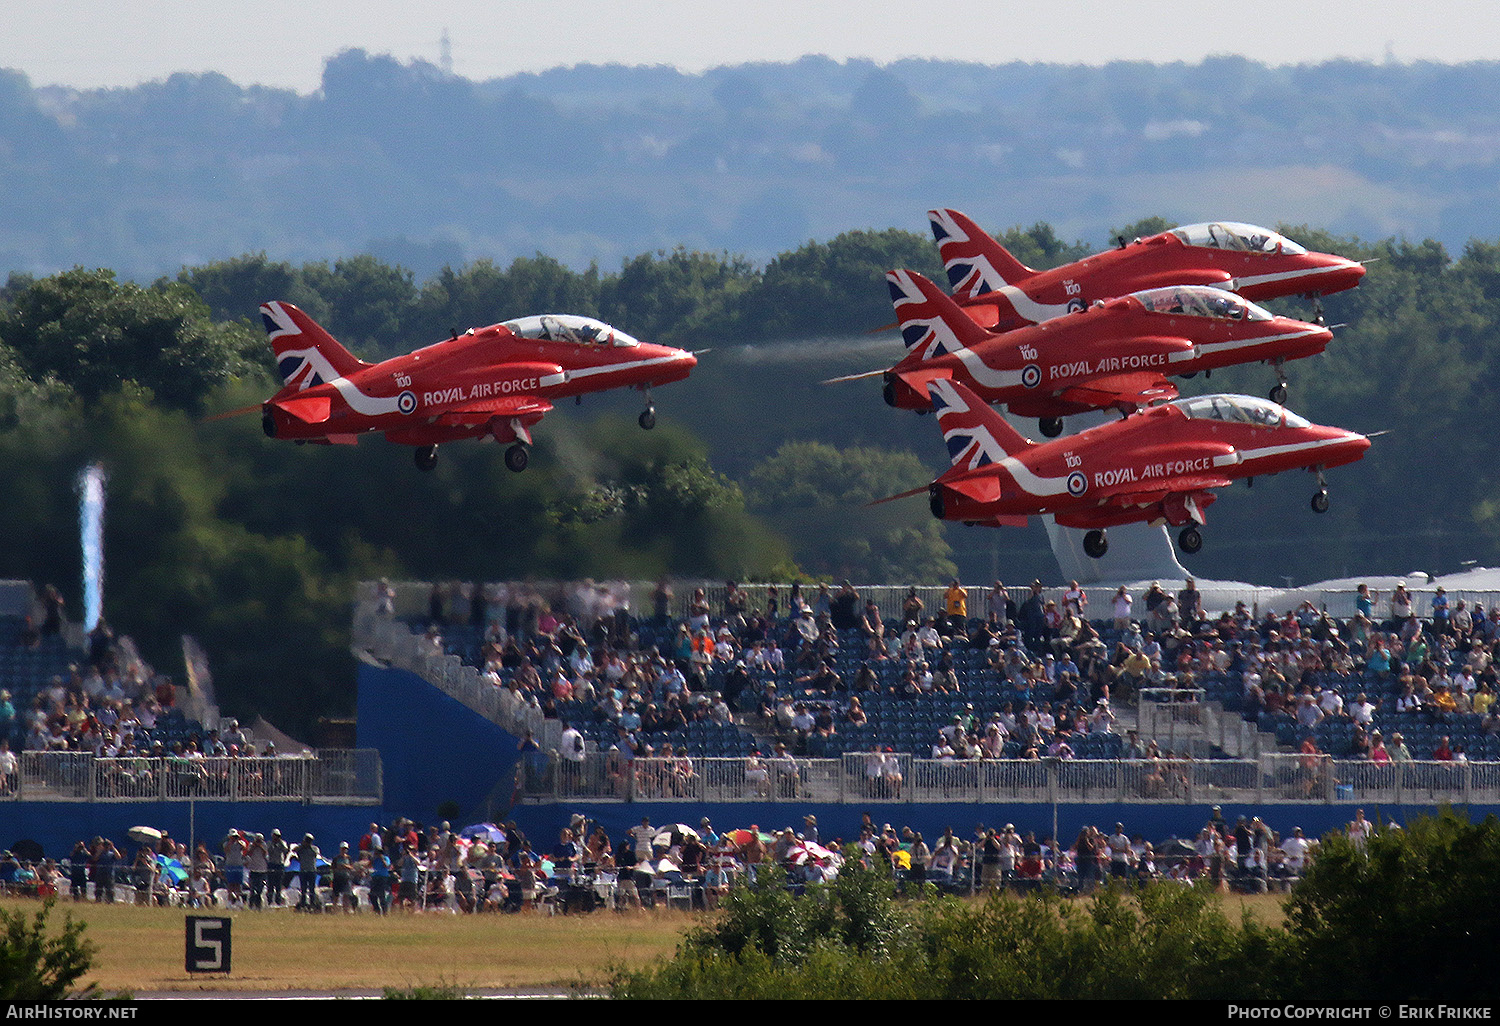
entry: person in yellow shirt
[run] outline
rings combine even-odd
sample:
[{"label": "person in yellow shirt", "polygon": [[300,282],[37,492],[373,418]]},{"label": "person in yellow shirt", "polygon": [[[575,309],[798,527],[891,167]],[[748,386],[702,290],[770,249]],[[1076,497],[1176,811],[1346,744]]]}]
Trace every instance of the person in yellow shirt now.
[{"label": "person in yellow shirt", "polygon": [[944,609],[949,633],[967,633],[967,592],[956,577],[951,583],[944,596]]},{"label": "person in yellow shirt", "polygon": [[1487,714],[1495,703],[1496,697],[1494,693],[1487,684],[1482,684],[1474,694],[1472,700],[1473,711],[1478,714],[1483,715]]}]

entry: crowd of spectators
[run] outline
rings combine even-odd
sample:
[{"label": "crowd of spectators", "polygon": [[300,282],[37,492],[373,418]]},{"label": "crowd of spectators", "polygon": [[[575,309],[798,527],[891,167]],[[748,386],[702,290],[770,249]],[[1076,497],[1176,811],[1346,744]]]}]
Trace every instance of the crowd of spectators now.
[{"label": "crowd of spectators", "polygon": [[[1217,808],[1194,837],[1150,842],[1116,822],[1111,829],[1085,826],[1071,842],[981,823],[967,837],[951,828],[932,838],[864,816],[855,837],[820,837],[816,816],[766,832],[756,826],[718,831],[706,816],[695,825],[652,825],[648,817],[616,838],[578,814],[553,843],[533,843],[516,824],[478,824],[456,832],[447,821],[432,827],[399,818],[384,828],[374,823],[360,836],[320,848],[313,833],[296,838],[233,830],[218,843],[189,846],[167,835],[137,836],[119,846],[106,837],[79,841],[66,859],[25,859],[10,851],[0,853],[0,892],[85,901],[341,913],[520,911],[541,906],[550,911],[634,909],[679,901],[688,908],[713,908],[732,886],[776,865],[794,891],[834,879],[851,858],[872,867],[888,866],[902,891],[928,882],[949,893],[1049,888],[1064,894],[1089,894],[1108,879],[1133,884],[1164,880],[1254,892],[1284,889],[1299,878],[1317,847],[1299,828],[1280,836],[1257,818],[1229,823]],[[1374,829],[1361,810],[1345,831],[1360,845]]]},{"label": "crowd of spectators", "polygon": [[[1192,578],[1174,593],[1153,584],[1137,597],[1121,586],[1091,618],[1089,595],[1076,581],[1058,590],[1034,581],[1019,601],[999,582],[976,599],[955,579],[932,611],[911,587],[898,616],[888,617],[850,584],[751,588],[728,581],[711,602],[703,588],[694,589],[680,618],[669,581],[656,585],[650,617],[631,617],[628,587],[587,582],[570,588],[558,611],[535,590],[500,586],[433,588],[428,611],[428,639],[436,650],[460,623],[470,657],[491,680],[580,732],[584,748],[640,756],[725,755],[768,757],[777,740],[798,756],[892,748],[935,759],[1118,757],[1172,757],[1145,742],[1116,738],[1118,708],[1146,689],[1177,698],[1209,694],[1269,730],[1290,750],[1314,749],[1353,759],[1463,758],[1481,736],[1500,741],[1496,655],[1500,650],[1500,609],[1472,608],[1437,589],[1430,620],[1418,620],[1406,588],[1397,588],[1377,616],[1374,596],[1362,585],[1355,616],[1339,621],[1308,602],[1286,611],[1207,610]],[[955,710],[924,737],[890,737],[876,710],[896,702]],[[1456,727],[1453,735],[1422,730],[1417,740],[1379,724],[1398,715]],[[737,735],[744,748],[706,746],[694,725]]]}]

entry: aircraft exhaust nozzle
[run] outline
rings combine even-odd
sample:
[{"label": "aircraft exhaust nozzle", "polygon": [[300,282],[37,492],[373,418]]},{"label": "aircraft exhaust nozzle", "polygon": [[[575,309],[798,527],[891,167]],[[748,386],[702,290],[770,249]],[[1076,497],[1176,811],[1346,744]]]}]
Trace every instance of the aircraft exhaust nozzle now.
[{"label": "aircraft exhaust nozzle", "polygon": [[894,382],[888,378],[884,385],[882,394],[884,399],[888,406],[895,408],[897,405],[896,391]]},{"label": "aircraft exhaust nozzle", "polygon": [[929,503],[930,509],[934,517],[940,520],[944,518],[943,488],[941,484],[935,482],[930,486],[929,493]]},{"label": "aircraft exhaust nozzle", "polygon": [[262,424],[265,435],[270,438],[275,438],[277,434],[274,415],[271,407],[267,405],[262,408]]}]

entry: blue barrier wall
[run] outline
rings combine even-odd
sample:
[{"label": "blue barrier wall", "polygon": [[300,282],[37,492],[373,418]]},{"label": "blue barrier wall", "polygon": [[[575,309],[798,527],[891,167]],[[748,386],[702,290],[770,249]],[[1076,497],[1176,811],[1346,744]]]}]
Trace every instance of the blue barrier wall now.
[{"label": "blue barrier wall", "polygon": [[476,714],[422,678],[407,671],[359,663],[356,747],[378,749],[382,756],[385,804],[390,818],[401,816],[424,822],[436,822],[438,807],[449,800],[458,804],[463,823],[503,817],[513,798],[516,764],[519,758],[518,739]]},{"label": "blue barrier wall", "polygon": [[164,830],[174,839],[193,845],[202,841],[216,854],[231,827],[268,835],[276,827],[295,844],[309,831],[326,855],[337,850],[339,840],[357,841],[375,821],[385,822],[378,807],[309,805],[296,802],[22,802],[0,804],[0,842],[7,850],[24,838],[40,843],[46,856],[59,859],[68,856],[76,842],[97,836],[111,838],[128,855],[134,854],[134,845],[124,848],[129,828],[142,824]]},{"label": "blue barrier wall", "polygon": [[[804,815],[815,815],[821,840],[826,843],[838,837],[847,842],[857,839],[863,813],[868,813],[877,828],[909,826],[922,834],[929,845],[950,826],[959,838],[971,840],[978,825],[1000,828],[1012,823],[1020,833],[1033,832],[1038,839],[1053,833],[1053,806],[1040,804],[991,804],[955,803],[933,804],[883,803],[841,805],[777,803],[742,803],[711,806],[668,803],[578,803],[565,805],[518,807],[512,817],[539,850],[549,851],[575,812],[603,825],[611,838],[618,841],[646,815],[657,827],[680,822],[695,827],[707,815],[716,831],[757,826],[768,833],[789,826],[801,833]],[[1086,824],[1109,832],[1118,821],[1128,832],[1155,844],[1173,837],[1193,839],[1211,817],[1211,805],[1059,804],[1056,808],[1057,834],[1069,846]],[[1224,805],[1221,811],[1231,827],[1240,816],[1259,817],[1284,836],[1299,825],[1307,836],[1316,837],[1350,823],[1359,807],[1371,821],[1405,823],[1412,817],[1439,812],[1436,806],[1391,807],[1371,805]],[[1500,813],[1500,806],[1464,806],[1455,810],[1475,820]]]}]

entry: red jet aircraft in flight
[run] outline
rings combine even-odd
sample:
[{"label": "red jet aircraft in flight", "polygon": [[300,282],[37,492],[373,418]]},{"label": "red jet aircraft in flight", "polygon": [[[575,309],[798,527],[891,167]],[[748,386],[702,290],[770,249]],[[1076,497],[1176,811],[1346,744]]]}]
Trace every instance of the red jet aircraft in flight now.
[{"label": "red jet aircraft in flight", "polygon": [[1295,295],[1312,295],[1321,322],[1320,296],[1356,287],[1366,271],[1361,263],[1329,254],[1312,252],[1272,230],[1236,222],[1212,222],[1175,228],[1051,270],[1037,271],[1024,265],[962,213],[944,208],[928,214],[954,297],[980,325],[999,331],[1041,322],[1080,310],[1096,301],[1163,286],[1189,284],[1216,286],[1256,301]]},{"label": "red jet aircraft in flight", "polygon": [[1147,290],[1102,302],[1074,315],[997,334],[980,327],[931,281],[913,271],[892,271],[887,280],[908,354],[885,374],[885,401],[894,407],[924,411],[932,408],[926,384],[938,376],[962,382],[988,403],[1005,404],[1014,415],[1039,418],[1041,433],[1052,438],[1061,433],[1063,416],[1101,408],[1129,412],[1153,402],[1175,398],[1179,391],[1166,379],[1256,360],[1274,365],[1279,382],[1270,395],[1276,402],[1285,401],[1284,361],[1321,353],[1333,336],[1327,328],[1274,315],[1235,294],[1207,286],[1173,286]]},{"label": "red jet aircraft in flight", "polygon": [[1316,513],[1326,512],[1329,504],[1323,470],[1359,460],[1371,443],[1366,436],[1337,428],[1314,425],[1275,403],[1249,396],[1213,395],[1176,400],[1065,438],[1038,444],[1023,437],[963,384],[937,377],[928,385],[953,466],[927,488],[933,514],[941,519],[996,526],[1024,526],[1029,515],[1053,514],[1060,526],[1085,529],[1084,550],[1095,559],[1107,552],[1106,527],[1136,522],[1163,523],[1182,528],[1178,544],[1189,555],[1200,550],[1204,509],[1216,499],[1213,490],[1233,481],[1302,467],[1317,473],[1319,489],[1310,503]]},{"label": "red jet aircraft in flight", "polygon": [[506,467],[519,473],[529,462],[530,429],[554,406],[551,401],[629,385],[646,392],[647,404],[638,421],[647,430],[656,424],[649,388],[686,378],[696,363],[695,355],[679,349],[642,343],[627,334],[591,318],[569,315],[531,316],[471,330],[405,355],[374,364],[358,360],[301,310],[286,302],[269,302],[260,309],[285,386],[261,406],[266,435],[303,442],[353,444],[362,433],[381,431],[390,442],[414,446],[416,467],[425,471],[435,466],[438,444],[487,435],[510,445],[505,454]]}]

